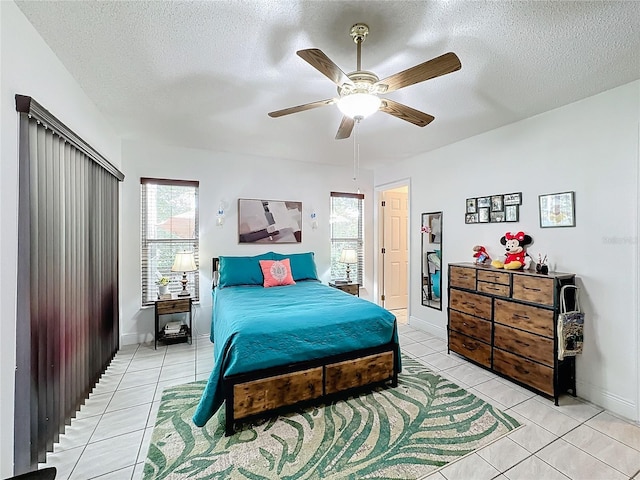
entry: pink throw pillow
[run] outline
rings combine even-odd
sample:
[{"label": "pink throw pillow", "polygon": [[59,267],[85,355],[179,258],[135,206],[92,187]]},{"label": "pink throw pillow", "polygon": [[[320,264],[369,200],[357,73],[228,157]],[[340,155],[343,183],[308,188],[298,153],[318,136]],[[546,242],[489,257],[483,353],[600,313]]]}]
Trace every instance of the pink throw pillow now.
[{"label": "pink throw pillow", "polygon": [[292,275],[290,265],[290,260],[288,258],[281,260],[260,260],[259,262],[264,278],[264,287],[282,286],[295,284]]}]

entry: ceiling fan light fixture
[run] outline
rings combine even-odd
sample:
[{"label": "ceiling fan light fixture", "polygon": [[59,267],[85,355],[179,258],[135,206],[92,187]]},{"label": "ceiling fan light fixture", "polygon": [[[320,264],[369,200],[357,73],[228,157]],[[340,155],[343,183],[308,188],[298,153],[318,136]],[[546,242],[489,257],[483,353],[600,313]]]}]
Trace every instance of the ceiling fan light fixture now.
[{"label": "ceiling fan light fixture", "polygon": [[348,117],[360,119],[365,118],[376,112],[380,108],[381,100],[378,96],[368,93],[351,93],[353,94],[344,95],[338,100],[337,105],[341,112]]}]

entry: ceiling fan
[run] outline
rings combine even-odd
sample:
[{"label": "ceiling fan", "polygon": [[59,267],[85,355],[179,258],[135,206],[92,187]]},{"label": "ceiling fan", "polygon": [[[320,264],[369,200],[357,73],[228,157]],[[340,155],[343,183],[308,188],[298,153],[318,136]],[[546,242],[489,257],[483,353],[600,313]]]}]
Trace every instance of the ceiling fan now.
[{"label": "ceiling fan", "polygon": [[344,139],[350,136],[356,122],[379,110],[421,127],[425,126],[434,120],[433,116],[386,98],[382,98],[378,95],[392,92],[399,89],[459,70],[462,66],[456,54],[450,52],[380,80],[373,72],[361,70],[361,46],[369,32],[369,27],[361,22],[352,26],[350,34],[357,46],[357,65],[355,71],[346,74],[319,49],[308,49],[297,51],[298,55],[337,85],[339,97],[322,100],[271,112],[267,115],[273,118],[329,105],[336,104],[343,114],[335,139]]}]

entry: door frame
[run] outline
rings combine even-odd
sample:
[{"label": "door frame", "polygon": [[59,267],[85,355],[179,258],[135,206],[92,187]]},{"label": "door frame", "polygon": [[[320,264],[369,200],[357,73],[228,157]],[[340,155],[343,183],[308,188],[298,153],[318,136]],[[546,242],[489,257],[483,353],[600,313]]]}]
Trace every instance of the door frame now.
[{"label": "door frame", "polygon": [[411,178],[407,177],[396,181],[374,186],[374,200],[375,204],[374,215],[374,229],[375,233],[374,238],[374,283],[373,296],[375,304],[382,305],[381,296],[381,285],[383,270],[382,266],[381,247],[382,223],[380,219],[382,195],[384,191],[395,189],[401,187],[407,187],[408,205],[408,218],[407,227],[408,255],[407,282],[408,288],[407,295],[407,321],[409,321],[412,292],[411,277],[412,261],[411,263],[412,240],[411,236],[412,226],[411,182]]}]

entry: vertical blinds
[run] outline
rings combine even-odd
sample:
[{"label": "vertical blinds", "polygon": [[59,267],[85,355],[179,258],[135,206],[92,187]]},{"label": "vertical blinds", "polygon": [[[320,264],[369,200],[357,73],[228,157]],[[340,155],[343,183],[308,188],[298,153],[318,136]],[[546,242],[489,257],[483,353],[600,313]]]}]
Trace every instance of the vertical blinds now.
[{"label": "vertical blinds", "polygon": [[[171,269],[177,252],[193,252],[197,266],[199,266],[199,231],[198,196],[199,182],[192,181],[146,178],[141,178],[141,271],[142,305],[150,305],[157,299],[158,293],[157,280],[162,277],[170,278],[169,291],[177,294],[182,288],[179,281],[182,277],[182,272],[172,272]],[[193,272],[187,272],[188,288],[194,301],[199,301],[199,275],[197,270]]]},{"label": "vertical blinds", "polygon": [[16,108],[20,115],[19,174],[18,288],[16,338],[15,440],[14,454],[16,474],[38,467],[36,463],[46,461],[46,455],[82,404],[115,354],[119,346],[118,291],[118,236],[119,180],[125,178],[120,172],[30,97],[16,96]]},{"label": "vertical blinds", "polygon": [[357,251],[357,264],[350,266],[350,277],[359,284],[363,284],[364,249],[363,240],[364,233],[363,226],[363,213],[364,195],[357,193],[331,192],[331,279],[346,279],[346,264],[338,262],[343,249],[352,249]]}]

